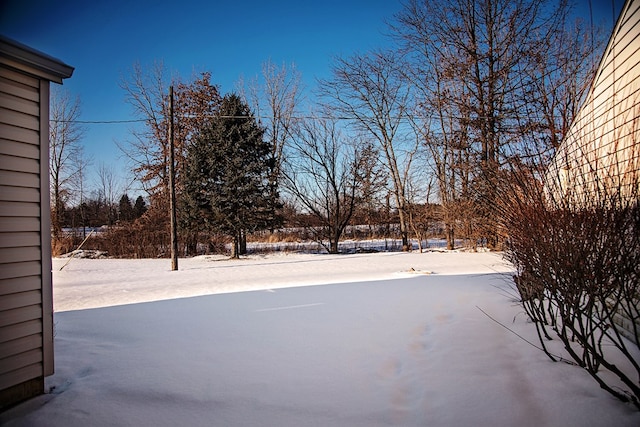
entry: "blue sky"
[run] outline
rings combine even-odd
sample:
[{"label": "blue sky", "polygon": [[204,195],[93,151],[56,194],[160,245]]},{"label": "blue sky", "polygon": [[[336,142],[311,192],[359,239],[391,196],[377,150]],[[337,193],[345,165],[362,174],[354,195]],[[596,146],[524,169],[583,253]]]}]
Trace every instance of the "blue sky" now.
[{"label": "blue sky", "polygon": [[[186,79],[195,72],[210,71],[214,82],[219,84],[223,93],[233,91],[236,83],[241,76],[248,80],[260,73],[262,63],[270,59],[277,64],[293,62],[302,74],[306,87],[313,87],[316,78],[328,77],[332,57],[385,46],[386,21],[401,9],[401,0],[325,0],[321,1],[287,0],[202,1],[192,0],[93,0],[0,0],[0,33],[59,59],[76,68],[73,76],[64,83],[65,88],[82,99],[82,121],[132,120],[130,107],[124,102],[125,95],[118,82],[129,74],[135,61],[147,66],[160,59],[168,69]],[[101,162],[112,165],[120,175],[126,173],[127,168],[115,143],[126,144],[131,124],[93,124],[85,126],[84,146],[96,169]],[[602,18],[611,27],[611,0],[592,0],[596,22]],[[588,10],[588,0],[577,0],[580,8]],[[623,0],[613,0],[617,10],[622,6]]]}]

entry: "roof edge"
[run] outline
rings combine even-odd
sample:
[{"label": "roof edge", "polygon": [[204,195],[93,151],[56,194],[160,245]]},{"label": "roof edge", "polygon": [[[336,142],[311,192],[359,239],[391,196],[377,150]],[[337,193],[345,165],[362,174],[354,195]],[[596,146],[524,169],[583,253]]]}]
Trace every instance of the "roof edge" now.
[{"label": "roof edge", "polygon": [[0,35],[0,62],[9,65],[23,69],[44,78],[57,83],[62,83],[62,79],[70,78],[75,68],[70,66],[58,59],[4,36]]}]

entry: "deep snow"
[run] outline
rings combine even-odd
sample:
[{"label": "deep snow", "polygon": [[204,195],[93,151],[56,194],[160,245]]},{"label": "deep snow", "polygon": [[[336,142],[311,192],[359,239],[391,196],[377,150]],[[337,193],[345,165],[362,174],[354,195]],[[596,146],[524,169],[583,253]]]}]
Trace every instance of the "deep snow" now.
[{"label": "deep snow", "polygon": [[62,271],[58,270],[67,260],[54,259],[56,374],[46,381],[51,392],[1,414],[0,423],[10,426],[255,426],[559,426],[640,426],[640,414],[602,391],[584,370],[553,361],[481,312],[479,308],[535,344],[535,331],[515,302],[508,280],[510,268],[495,254],[429,252],[342,255],[273,255],[233,261],[207,257],[180,260],[181,271],[170,272],[168,260],[72,260]]}]

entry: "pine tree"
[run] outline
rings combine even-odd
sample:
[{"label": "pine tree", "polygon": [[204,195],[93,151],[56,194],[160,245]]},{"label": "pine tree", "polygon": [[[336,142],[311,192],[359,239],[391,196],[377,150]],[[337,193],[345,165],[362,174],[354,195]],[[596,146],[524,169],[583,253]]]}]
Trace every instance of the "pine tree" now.
[{"label": "pine tree", "polygon": [[271,144],[264,140],[264,129],[259,125],[246,104],[235,94],[224,96],[218,113],[198,133],[188,148],[185,172],[182,225],[187,231],[197,229],[225,234],[233,240],[232,257],[237,257],[244,252],[242,243],[247,233],[277,227],[280,221],[276,213],[278,206],[278,196],[276,184],[272,179],[275,162]]},{"label": "pine tree", "polygon": [[133,213],[134,213],[132,204],[128,194],[123,194],[119,201],[119,205],[118,210],[119,215],[118,216],[119,220],[125,222],[133,220]]},{"label": "pine tree", "polygon": [[133,207],[133,214],[135,219],[140,218],[147,210],[146,202],[145,202],[143,197],[142,196],[138,196]]}]

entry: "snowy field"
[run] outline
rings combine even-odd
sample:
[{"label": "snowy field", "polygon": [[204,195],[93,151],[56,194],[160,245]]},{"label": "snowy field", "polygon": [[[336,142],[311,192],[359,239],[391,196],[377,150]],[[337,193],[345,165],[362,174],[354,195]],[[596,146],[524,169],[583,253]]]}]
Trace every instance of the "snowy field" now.
[{"label": "snowy field", "polygon": [[413,253],[336,255],[291,254],[256,256],[236,261],[207,257],[180,260],[180,271],[171,272],[169,260],[105,260],[74,259],[60,272],[65,259],[54,259],[56,374],[46,380],[50,392],[0,415],[0,424],[10,426],[495,426],[640,426],[640,414],[599,389],[587,373],[576,367],[550,361],[548,357],[488,317],[480,309],[535,344],[535,331],[513,299],[513,292],[508,282],[509,268],[496,253]]}]

